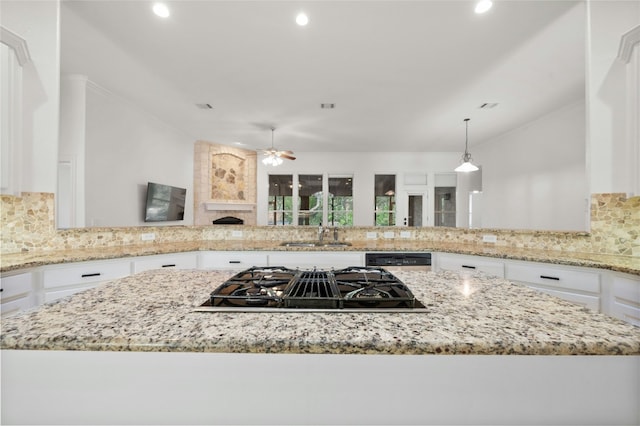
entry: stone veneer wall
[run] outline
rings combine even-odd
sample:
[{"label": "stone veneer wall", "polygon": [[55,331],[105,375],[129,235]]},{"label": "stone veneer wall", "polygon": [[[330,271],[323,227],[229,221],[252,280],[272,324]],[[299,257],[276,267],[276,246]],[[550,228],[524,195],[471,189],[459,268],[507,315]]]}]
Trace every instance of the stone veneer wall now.
[{"label": "stone veneer wall", "polygon": [[[310,240],[318,238],[314,227],[266,227],[244,226],[242,239],[232,237],[230,231],[238,227],[212,226],[182,226],[111,228],[90,228],[63,230],[55,230],[53,194],[23,193],[21,197],[3,196],[1,208],[2,244],[0,253],[5,254],[29,251],[37,251],[163,244],[172,242],[241,240],[255,241]],[[458,244],[473,244],[489,247],[493,246],[621,255],[640,257],[640,197],[626,198],[625,194],[593,194],[591,204],[591,232],[568,232],[519,230],[440,228],[407,228],[414,233],[412,241],[419,241]],[[340,239],[348,241],[364,241],[367,233],[381,228],[369,227],[340,228]],[[498,236],[498,243],[482,243],[482,235],[490,233]],[[141,233],[156,232],[155,241],[141,241]]]},{"label": "stone veneer wall", "polygon": [[[245,225],[255,225],[257,221],[256,205],[257,155],[255,151],[248,150],[201,141],[196,141],[194,148],[194,225],[211,225],[213,220],[227,216],[233,216],[244,220]],[[247,211],[236,211],[226,210],[210,211],[205,209],[205,203],[210,201],[227,202],[231,201],[242,203],[253,204],[252,209]]]}]

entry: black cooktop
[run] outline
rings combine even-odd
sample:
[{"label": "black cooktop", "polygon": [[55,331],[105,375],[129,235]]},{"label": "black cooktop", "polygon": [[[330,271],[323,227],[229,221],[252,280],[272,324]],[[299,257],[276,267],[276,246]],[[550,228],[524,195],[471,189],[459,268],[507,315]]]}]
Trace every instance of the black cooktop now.
[{"label": "black cooktop", "polygon": [[217,287],[210,295],[209,299],[195,310],[206,312],[236,311],[241,312],[298,312],[302,311],[375,312],[425,312],[425,306],[416,299],[408,287],[391,273],[381,267],[349,267],[337,270],[305,270],[291,269],[281,266],[253,267],[238,273]]}]

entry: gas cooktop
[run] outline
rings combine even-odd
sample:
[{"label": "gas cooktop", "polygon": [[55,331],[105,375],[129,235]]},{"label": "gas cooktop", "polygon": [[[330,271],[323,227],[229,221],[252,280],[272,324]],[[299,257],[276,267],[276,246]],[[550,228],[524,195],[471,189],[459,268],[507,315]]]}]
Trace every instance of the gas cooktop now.
[{"label": "gas cooktop", "polygon": [[238,273],[216,288],[210,295],[209,299],[195,310],[201,312],[374,312],[426,312],[425,306],[415,298],[409,288],[396,277],[385,269],[377,267],[349,267],[337,270],[305,270],[291,269],[281,266],[253,267]]}]

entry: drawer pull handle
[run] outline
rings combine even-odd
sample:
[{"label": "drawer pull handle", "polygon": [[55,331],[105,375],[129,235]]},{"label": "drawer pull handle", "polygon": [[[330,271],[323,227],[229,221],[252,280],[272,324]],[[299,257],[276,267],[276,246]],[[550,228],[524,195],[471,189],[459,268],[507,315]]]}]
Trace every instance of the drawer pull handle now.
[{"label": "drawer pull handle", "polygon": [[92,277],[99,276],[102,274],[100,273],[89,273],[87,274],[82,274],[81,277],[83,278],[88,277]]},{"label": "drawer pull handle", "polygon": [[239,264],[242,262],[238,260],[230,260],[229,263],[232,264]]},{"label": "drawer pull handle", "polygon": [[476,269],[476,267],[471,265],[462,265],[461,264],[462,268],[472,269]]},{"label": "drawer pull handle", "polygon": [[540,275],[540,278],[545,279],[547,279],[559,281],[561,279],[558,277],[544,275]]},{"label": "drawer pull handle", "polygon": [[172,267],[174,267],[177,265],[175,264],[164,264],[163,263],[162,268]]}]

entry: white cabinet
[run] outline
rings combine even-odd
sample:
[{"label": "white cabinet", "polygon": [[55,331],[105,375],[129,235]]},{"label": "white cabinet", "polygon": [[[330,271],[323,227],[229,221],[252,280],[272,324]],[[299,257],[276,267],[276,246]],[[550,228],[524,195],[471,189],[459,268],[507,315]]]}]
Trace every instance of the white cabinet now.
[{"label": "white cabinet", "polygon": [[182,253],[170,254],[147,256],[133,259],[133,273],[137,273],[148,270],[157,269],[193,269],[197,268],[198,258],[198,253],[194,252],[190,252],[186,253]]},{"label": "white cabinet", "polygon": [[543,292],[590,308],[596,311],[600,311],[601,284],[600,273],[595,271],[569,266],[528,262],[506,261],[506,278],[512,281],[518,282]]},{"label": "white cabinet", "polygon": [[31,272],[20,272],[13,274],[3,274],[0,278],[0,312],[2,316],[10,315],[31,307],[37,305],[36,293],[34,290],[33,276]]},{"label": "white cabinet", "polygon": [[360,252],[345,252],[347,251],[335,252],[312,251],[304,252],[269,252],[269,266],[282,266],[294,269],[297,268],[338,269],[350,266],[364,266],[364,253]]},{"label": "white cabinet", "polygon": [[605,312],[612,316],[626,321],[640,327],[640,276],[612,272],[609,276],[610,283],[608,303]]},{"label": "white cabinet", "polygon": [[205,252],[201,252],[199,256],[199,269],[246,269],[255,266],[266,266],[268,263],[268,256],[266,252],[248,252],[240,251],[236,252],[232,251],[209,251]]},{"label": "white cabinet", "polygon": [[461,271],[479,271],[486,274],[502,278],[504,277],[504,262],[501,260],[494,260],[478,256],[463,255],[446,253],[435,253],[433,264],[433,269],[436,270]]},{"label": "white cabinet", "polygon": [[131,274],[131,262],[128,260],[98,261],[50,266],[43,269],[42,276],[42,281],[44,292],[44,302],[49,302],[78,292],[86,289],[94,287],[103,282],[127,276]]}]

